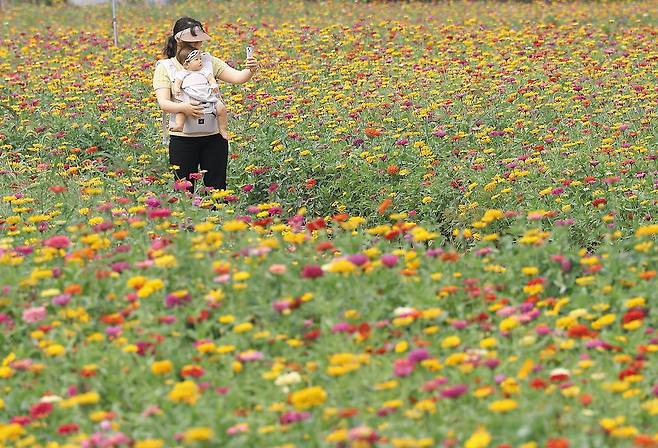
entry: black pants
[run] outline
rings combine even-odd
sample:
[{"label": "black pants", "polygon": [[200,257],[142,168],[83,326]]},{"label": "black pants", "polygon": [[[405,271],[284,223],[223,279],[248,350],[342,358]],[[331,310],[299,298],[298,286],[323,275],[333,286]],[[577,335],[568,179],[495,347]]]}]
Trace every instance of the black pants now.
[{"label": "black pants", "polygon": [[202,170],[207,171],[203,176],[205,186],[217,189],[226,189],[226,184],[228,153],[228,141],[219,134],[202,137],[192,137],[170,136],[169,151],[169,164],[180,167],[174,171],[177,179],[185,179],[191,181],[193,185],[189,191],[193,191],[195,180],[189,176]]}]

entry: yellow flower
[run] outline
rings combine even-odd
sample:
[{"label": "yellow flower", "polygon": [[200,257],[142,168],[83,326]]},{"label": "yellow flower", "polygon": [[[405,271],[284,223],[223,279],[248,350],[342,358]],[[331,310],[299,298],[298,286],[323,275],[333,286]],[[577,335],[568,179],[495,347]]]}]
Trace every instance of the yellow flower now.
[{"label": "yellow flower", "polygon": [[484,448],[488,446],[491,441],[491,435],[487,432],[485,428],[481,427],[477,429],[465,443],[464,448]]},{"label": "yellow flower", "polygon": [[292,393],[290,397],[290,401],[297,410],[304,410],[315,406],[320,405],[326,401],[327,395],[325,391],[320,387],[315,386],[315,387],[306,388]]},{"label": "yellow flower", "polygon": [[326,436],[325,441],[329,443],[337,443],[346,441],[348,438],[348,430],[346,429],[340,429],[334,431],[328,435]]},{"label": "yellow flower", "polygon": [[598,330],[599,330],[604,327],[608,326],[614,322],[616,318],[615,314],[606,314],[592,323],[591,325],[593,329]]},{"label": "yellow flower", "polygon": [[146,439],[141,441],[137,441],[134,446],[134,448],[160,448],[164,447],[164,441],[160,439]]},{"label": "yellow flower", "polygon": [[461,342],[460,338],[457,336],[452,335],[454,336],[449,336],[443,339],[441,343],[441,347],[445,349],[453,348],[458,346]]},{"label": "yellow flower", "polygon": [[376,390],[385,390],[397,388],[399,384],[397,380],[391,380],[383,383],[376,384],[372,387]]},{"label": "yellow flower", "polygon": [[327,271],[331,272],[340,273],[347,273],[352,272],[356,269],[356,265],[355,265],[348,260],[336,260],[327,266]]},{"label": "yellow flower", "polygon": [[522,273],[529,276],[534,276],[538,274],[539,273],[539,269],[536,267],[523,267],[522,269]]},{"label": "yellow flower", "polygon": [[183,402],[194,405],[196,403],[200,396],[199,388],[194,382],[190,381],[183,381],[175,384],[174,389],[169,393],[169,397],[172,401],[179,402]]},{"label": "yellow flower", "polygon": [[249,322],[245,322],[235,326],[233,330],[237,333],[242,333],[247,332],[253,329],[253,325]]},{"label": "yellow flower", "polygon": [[185,443],[189,443],[197,441],[208,441],[212,439],[214,435],[212,429],[205,427],[194,427],[196,428],[191,428],[185,431],[183,439]]},{"label": "yellow flower", "polygon": [[504,332],[511,330],[517,327],[519,324],[518,320],[513,316],[511,316],[501,321],[499,325],[500,330]]},{"label": "yellow flower", "polygon": [[4,442],[10,440],[14,440],[21,436],[25,434],[25,430],[24,430],[23,426],[17,423],[11,423],[13,424],[6,425],[0,424],[0,442]]},{"label": "yellow flower", "polygon": [[62,356],[64,355],[66,351],[64,347],[62,345],[58,344],[54,344],[50,346],[45,350],[45,351],[48,356],[56,357],[57,356]]},{"label": "yellow flower", "polygon": [[151,370],[153,374],[158,375],[163,375],[169,373],[173,370],[173,364],[168,359],[163,361],[158,361],[154,362],[151,366]]},{"label": "yellow flower", "polygon": [[225,223],[222,228],[224,231],[231,232],[240,231],[244,230],[248,228],[248,224],[243,221],[239,220],[230,220]]},{"label": "yellow flower", "polygon": [[154,263],[157,267],[162,268],[169,268],[176,267],[177,263],[176,259],[173,255],[167,254],[169,255],[164,255],[156,258],[154,259]]},{"label": "yellow flower", "polygon": [[635,236],[639,237],[644,236],[649,236],[658,234],[658,224],[651,224],[653,225],[643,226],[638,228],[635,234]]},{"label": "yellow flower", "polygon": [[517,408],[519,406],[515,400],[507,399],[501,400],[495,401],[490,404],[488,408],[493,412],[500,413],[504,413],[508,412]]}]

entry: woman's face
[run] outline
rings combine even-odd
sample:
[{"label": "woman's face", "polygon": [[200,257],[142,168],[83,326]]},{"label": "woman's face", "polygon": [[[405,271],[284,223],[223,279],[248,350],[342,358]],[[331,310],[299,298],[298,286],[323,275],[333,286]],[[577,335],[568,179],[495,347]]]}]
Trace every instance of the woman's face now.
[{"label": "woman's face", "polygon": [[203,41],[199,41],[197,42],[186,42],[186,44],[198,50],[200,50],[203,45]]}]

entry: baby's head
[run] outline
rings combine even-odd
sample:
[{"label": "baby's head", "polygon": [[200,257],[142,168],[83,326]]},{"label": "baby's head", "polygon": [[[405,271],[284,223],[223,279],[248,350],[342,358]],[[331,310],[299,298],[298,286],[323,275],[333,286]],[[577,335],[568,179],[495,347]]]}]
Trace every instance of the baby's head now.
[{"label": "baby's head", "polygon": [[195,71],[201,70],[202,66],[201,54],[198,50],[193,48],[189,46],[184,46],[179,50],[177,55],[177,59],[186,70]]}]

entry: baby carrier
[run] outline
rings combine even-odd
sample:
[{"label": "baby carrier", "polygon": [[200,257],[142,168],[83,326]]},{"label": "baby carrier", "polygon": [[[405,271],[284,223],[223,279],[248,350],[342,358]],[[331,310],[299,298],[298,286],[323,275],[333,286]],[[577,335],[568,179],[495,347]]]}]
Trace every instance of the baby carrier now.
[{"label": "baby carrier", "polygon": [[[218,125],[215,113],[204,113],[201,117],[197,118],[187,116],[183,128],[183,132],[187,134],[202,133],[213,133],[218,132]],[[175,126],[175,114],[169,114],[163,111],[162,116],[162,124],[163,144],[168,144],[169,138],[168,128]],[[157,62],[164,65],[171,81],[172,101],[177,101],[173,96],[173,87],[175,80],[176,73],[178,69],[171,59],[164,59]],[[212,66],[212,62],[210,54],[206,53],[202,53],[201,58],[204,66],[208,65]]]}]

